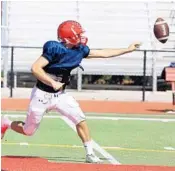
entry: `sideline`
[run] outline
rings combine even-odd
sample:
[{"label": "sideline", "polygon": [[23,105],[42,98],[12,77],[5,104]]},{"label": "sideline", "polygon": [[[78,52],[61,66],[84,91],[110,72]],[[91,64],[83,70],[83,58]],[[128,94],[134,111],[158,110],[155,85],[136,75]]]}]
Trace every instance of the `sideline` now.
[{"label": "sideline", "polygon": [[[131,120],[138,121],[136,120],[143,121],[152,121],[167,122],[175,122],[175,119],[165,118],[149,118],[145,117],[147,118],[141,117],[143,118],[139,117],[120,117],[114,116],[116,117],[112,116],[111,117],[99,116],[86,116],[87,119],[102,120]],[[13,118],[25,118],[26,116],[27,115],[19,114],[21,115],[17,114],[19,115],[13,114],[2,114],[2,115]],[[56,118],[60,118],[61,120],[62,116],[56,115],[45,115],[42,117],[51,119]]]}]

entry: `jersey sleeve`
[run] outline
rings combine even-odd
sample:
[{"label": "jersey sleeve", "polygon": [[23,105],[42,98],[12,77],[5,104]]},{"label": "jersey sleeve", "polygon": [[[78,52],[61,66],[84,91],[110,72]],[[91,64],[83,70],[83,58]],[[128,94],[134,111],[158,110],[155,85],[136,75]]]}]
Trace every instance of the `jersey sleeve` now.
[{"label": "jersey sleeve", "polygon": [[89,55],[90,51],[89,47],[88,46],[84,46],[83,50],[84,54],[84,58],[85,58]]},{"label": "jersey sleeve", "polygon": [[61,55],[62,51],[60,46],[57,42],[51,41],[49,41],[45,43],[43,47],[43,51],[42,56],[48,60],[49,62],[53,61],[56,56],[57,58]]}]

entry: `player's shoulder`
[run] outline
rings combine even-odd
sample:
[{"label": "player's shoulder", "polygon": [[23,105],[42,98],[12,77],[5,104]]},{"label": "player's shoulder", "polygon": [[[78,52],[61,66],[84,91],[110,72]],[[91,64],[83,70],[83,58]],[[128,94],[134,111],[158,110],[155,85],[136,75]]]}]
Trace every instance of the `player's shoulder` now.
[{"label": "player's shoulder", "polygon": [[43,48],[64,48],[61,42],[56,41],[52,40],[48,40],[50,41],[45,42],[43,46]]},{"label": "player's shoulder", "polygon": [[83,51],[84,57],[84,58],[88,56],[90,52],[90,48],[86,45],[80,45],[81,51]]},{"label": "player's shoulder", "polygon": [[80,45],[80,49],[84,51],[85,49],[85,51],[90,49],[89,48],[87,45]]}]

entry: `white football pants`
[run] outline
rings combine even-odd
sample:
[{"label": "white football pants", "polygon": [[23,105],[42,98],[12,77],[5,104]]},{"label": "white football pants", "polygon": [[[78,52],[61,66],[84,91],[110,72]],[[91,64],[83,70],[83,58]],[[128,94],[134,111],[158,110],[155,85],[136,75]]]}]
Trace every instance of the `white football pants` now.
[{"label": "white football pants", "polygon": [[55,110],[59,112],[60,114],[65,116],[68,118],[76,125],[82,121],[86,120],[85,119],[85,116],[76,100],[74,98],[63,91],[56,93],[48,93],[39,89],[36,87],[34,87],[31,94],[31,97],[29,106],[26,121],[25,119],[25,124],[23,128],[26,135],[33,135],[39,126],[45,112],[47,112],[54,109]]}]

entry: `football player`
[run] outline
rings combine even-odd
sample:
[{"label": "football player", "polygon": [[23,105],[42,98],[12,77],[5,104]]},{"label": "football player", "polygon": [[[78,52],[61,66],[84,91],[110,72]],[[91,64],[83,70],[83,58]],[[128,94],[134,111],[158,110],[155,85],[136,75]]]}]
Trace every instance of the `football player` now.
[{"label": "football player", "polygon": [[65,91],[66,86],[69,84],[70,76],[71,71],[80,65],[81,61],[85,58],[109,58],[118,56],[127,53],[133,52],[141,44],[138,42],[131,44],[128,48],[118,49],[112,49],[90,50],[87,45],[87,37],[83,36],[84,31],[81,25],[77,21],[68,20],[60,24],[57,31],[58,41],[48,41],[44,44],[43,49],[42,55],[36,60],[32,66],[32,74],[36,77],[37,81],[32,91],[28,110],[27,115],[25,122],[19,121],[11,121],[6,117],[2,117],[1,122],[1,137],[2,139],[5,133],[8,128],[12,129],[12,130],[25,135],[30,136],[34,134],[38,128],[45,112],[54,109],[58,111],[61,115],[65,116],[71,120],[76,126],[76,130],[84,145],[86,153],[86,162],[93,163],[99,163],[100,159],[96,156],[93,150],[90,133],[86,122],[86,118],[79,105],[75,99],[67,93]]}]

